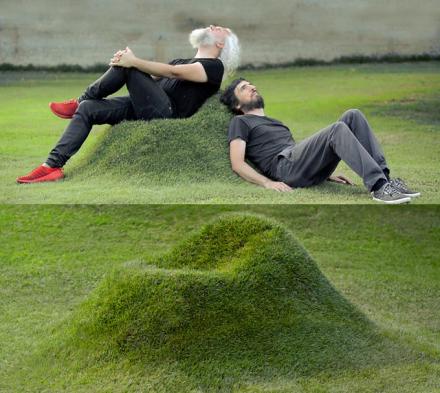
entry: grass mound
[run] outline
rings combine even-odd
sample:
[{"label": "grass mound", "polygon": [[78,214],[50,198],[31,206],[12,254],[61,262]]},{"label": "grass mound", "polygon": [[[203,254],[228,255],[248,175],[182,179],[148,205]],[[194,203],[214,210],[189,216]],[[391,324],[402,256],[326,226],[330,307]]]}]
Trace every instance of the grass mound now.
[{"label": "grass mound", "polygon": [[98,358],[110,360],[119,359],[149,366],[176,367],[205,387],[224,386],[246,376],[302,375],[320,372],[327,369],[354,368],[375,364],[388,357],[383,354],[387,345],[371,324],[334,289],[308,254],[284,228],[257,216],[229,216],[205,227],[197,234],[184,241],[164,256],[144,263],[129,263],[108,275],[85,303],[80,306],[69,329],[70,347],[80,348]]},{"label": "grass mound", "polygon": [[100,176],[104,173],[108,173],[125,177],[130,176],[138,181],[144,179],[149,181],[173,184],[177,182],[194,181],[205,181],[211,179],[236,178],[231,172],[228,155],[227,130],[231,116],[223,105],[218,101],[218,95],[209,99],[195,115],[186,119],[176,119],[154,120],[149,122],[141,121],[126,121],[112,127],[99,141],[95,150],[88,155],[73,174],[80,174],[84,172],[89,176],[95,173]]}]

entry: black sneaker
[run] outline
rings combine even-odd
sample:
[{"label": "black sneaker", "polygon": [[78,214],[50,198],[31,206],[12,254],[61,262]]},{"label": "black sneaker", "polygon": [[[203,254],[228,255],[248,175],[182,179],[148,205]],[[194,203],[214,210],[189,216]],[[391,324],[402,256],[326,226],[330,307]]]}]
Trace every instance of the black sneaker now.
[{"label": "black sneaker", "polygon": [[411,198],[407,196],[403,195],[399,192],[389,183],[385,183],[380,189],[372,192],[373,200],[384,203],[389,204],[397,204],[406,203],[410,202]]},{"label": "black sneaker", "polygon": [[391,178],[390,181],[391,186],[397,191],[401,193],[402,195],[410,197],[416,197],[420,196],[420,192],[417,192],[410,190],[403,180],[399,178]]}]

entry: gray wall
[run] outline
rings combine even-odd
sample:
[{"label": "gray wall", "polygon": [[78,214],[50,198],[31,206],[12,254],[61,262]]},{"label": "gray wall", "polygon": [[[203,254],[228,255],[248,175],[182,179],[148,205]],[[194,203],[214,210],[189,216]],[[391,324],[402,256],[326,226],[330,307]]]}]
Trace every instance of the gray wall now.
[{"label": "gray wall", "polygon": [[232,1],[198,0],[94,0],[90,1],[40,0],[0,0],[0,63],[54,65],[61,63],[87,65],[107,62],[115,50],[129,45],[139,57],[162,60],[178,57],[190,57],[194,53],[187,42],[188,32],[194,28],[215,23],[229,26],[240,36],[243,48],[243,63],[276,63],[293,61],[298,58],[312,58],[326,60],[349,55],[381,55],[392,53],[407,55],[426,53],[440,54],[440,0],[390,0],[386,1],[372,0],[331,0],[275,0],[269,1],[247,0]]}]

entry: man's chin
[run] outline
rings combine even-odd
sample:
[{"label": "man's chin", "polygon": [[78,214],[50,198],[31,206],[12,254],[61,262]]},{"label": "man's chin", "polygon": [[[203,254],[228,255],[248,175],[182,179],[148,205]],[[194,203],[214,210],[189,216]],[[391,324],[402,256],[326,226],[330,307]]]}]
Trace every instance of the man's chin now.
[{"label": "man's chin", "polygon": [[245,112],[246,112],[257,109],[264,109],[264,101],[261,96],[261,99],[257,100],[254,100],[248,103],[241,106],[242,111]]}]

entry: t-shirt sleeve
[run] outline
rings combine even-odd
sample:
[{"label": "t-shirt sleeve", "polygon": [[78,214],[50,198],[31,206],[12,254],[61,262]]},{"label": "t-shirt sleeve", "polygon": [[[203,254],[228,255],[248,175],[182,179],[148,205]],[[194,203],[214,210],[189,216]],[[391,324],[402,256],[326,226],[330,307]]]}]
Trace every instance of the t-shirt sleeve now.
[{"label": "t-shirt sleeve", "polygon": [[217,85],[221,85],[224,71],[224,67],[222,61],[218,59],[201,59],[197,60],[202,64],[207,75],[208,82]]},{"label": "t-shirt sleeve", "polygon": [[241,118],[238,115],[231,120],[229,127],[228,134],[228,143],[232,142],[231,141],[239,138],[246,142],[249,140],[250,128],[246,122]]}]

